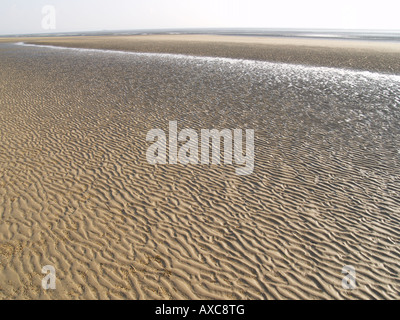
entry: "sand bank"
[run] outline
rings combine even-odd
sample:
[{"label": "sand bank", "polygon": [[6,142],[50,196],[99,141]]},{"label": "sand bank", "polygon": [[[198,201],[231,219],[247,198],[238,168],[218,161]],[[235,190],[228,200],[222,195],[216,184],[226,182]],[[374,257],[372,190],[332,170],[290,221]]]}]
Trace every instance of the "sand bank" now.
[{"label": "sand bank", "polygon": [[312,39],[236,36],[200,35],[142,35],[140,36],[100,36],[29,38],[4,38],[0,41],[24,41],[28,43],[32,43],[71,47],[120,50],[140,52],[175,53],[202,56],[208,56],[238,58],[301,64],[366,70],[397,74],[400,74],[400,44],[395,42],[367,41],[357,41],[330,39]]}]

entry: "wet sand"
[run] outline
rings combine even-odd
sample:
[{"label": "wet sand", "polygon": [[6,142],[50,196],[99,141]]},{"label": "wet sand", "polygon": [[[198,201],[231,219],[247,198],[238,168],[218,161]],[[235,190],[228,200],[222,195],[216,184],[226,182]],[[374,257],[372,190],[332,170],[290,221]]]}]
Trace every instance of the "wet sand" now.
[{"label": "wet sand", "polygon": [[[0,299],[11,299],[370,299],[400,299],[400,223],[400,127],[400,77],[386,74],[265,62],[264,56],[255,61],[161,55],[129,54],[19,46],[5,42],[0,44],[0,220]],[[150,165],[146,160],[146,134],[150,129],[161,128],[167,132],[170,120],[178,120],[178,128],[255,129],[255,168],[251,175],[237,176],[232,165]],[[161,52],[186,53],[201,55],[250,58],[263,50],[229,42],[193,44],[177,40],[130,42],[109,38],[84,43],[82,39],[46,40],[46,44],[69,46]],[[357,66],[375,71],[397,72],[396,52],[384,49],[337,48],[313,49],[322,63],[298,52],[311,50],[309,46],[293,45],[291,50],[282,50],[286,43],[275,47],[277,61],[294,57],[292,62],[343,67],[350,62],[334,52],[364,52],[386,58],[357,60]],[[56,268],[57,290],[43,290],[41,268],[50,264]],[[346,265],[355,266],[357,287],[353,290],[342,289],[342,268]],[[329,60],[326,51],[336,59]]]},{"label": "wet sand", "polygon": [[[199,56],[226,57],[230,58],[247,59],[300,64],[382,72],[396,74],[400,74],[400,42],[342,40],[338,39],[311,39],[267,37],[241,36],[197,35],[142,35],[140,36],[92,36],[70,37],[26,38],[21,38],[17,41],[40,44],[69,47],[119,50],[139,52],[168,53],[185,54]],[[11,38],[0,38],[0,42],[17,40]]]}]

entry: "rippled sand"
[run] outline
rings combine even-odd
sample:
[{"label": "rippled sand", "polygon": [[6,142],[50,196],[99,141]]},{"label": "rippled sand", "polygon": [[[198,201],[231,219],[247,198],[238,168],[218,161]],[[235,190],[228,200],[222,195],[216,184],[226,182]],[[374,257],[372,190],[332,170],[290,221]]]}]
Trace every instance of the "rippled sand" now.
[{"label": "rippled sand", "polygon": [[[0,299],[23,298],[101,299],[118,298],[143,299],[198,299],[375,298],[400,299],[400,169],[400,76],[338,69],[221,58],[188,57],[173,55],[123,53],[21,46],[3,43],[0,49]],[[167,129],[169,120],[177,120],[179,128],[255,129],[255,167],[252,175],[235,176],[234,166],[194,165],[149,165],[146,160],[146,133],[153,128]],[[43,265],[56,267],[57,289],[44,291],[41,287]],[[357,273],[357,289],[342,289],[343,265],[353,265]]]}]

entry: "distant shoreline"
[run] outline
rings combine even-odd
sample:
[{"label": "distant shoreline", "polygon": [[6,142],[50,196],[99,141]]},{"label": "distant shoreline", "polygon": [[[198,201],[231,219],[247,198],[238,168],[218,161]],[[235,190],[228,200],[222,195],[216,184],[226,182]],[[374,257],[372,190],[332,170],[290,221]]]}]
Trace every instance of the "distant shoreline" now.
[{"label": "distant shoreline", "polygon": [[169,29],[117,30],[91,31],[70,32],[31,34],[7,35],[0,35],[0,38],[31,37],[47,37],[72,36],[76,37],[83,36],[119,36],[160,35],[188,35],[231,36],[256,37],[289,38],[312,39],[328,39],[368,41],[400,42],[400,30],[383,30],[379,31],[373,30],[356,30],[302,29],[251,29]]}]

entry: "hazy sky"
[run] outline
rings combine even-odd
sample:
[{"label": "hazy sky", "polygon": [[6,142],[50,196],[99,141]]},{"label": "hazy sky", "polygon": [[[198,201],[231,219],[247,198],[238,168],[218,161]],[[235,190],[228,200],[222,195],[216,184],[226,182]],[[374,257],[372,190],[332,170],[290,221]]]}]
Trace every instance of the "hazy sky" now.
[{"label": "hazy sky", "polygon": [[[376,1],[362,0],[241,0],[111,0],[0,0],[0,34],[6,34],[106,30],[176,28],[243,28],[313,28],[356,29],[400,29],[400,0],[380,0]],[[46,30],[42,28],[42,21],[45,16],[41,9],[46,5],[54,5],[56,16],[56,30]]]}]

